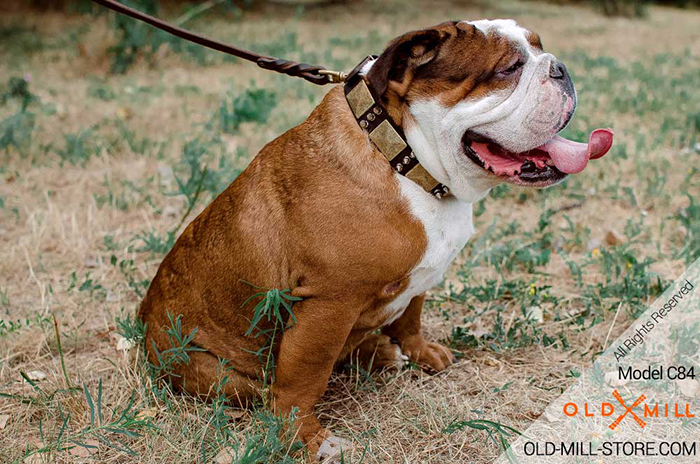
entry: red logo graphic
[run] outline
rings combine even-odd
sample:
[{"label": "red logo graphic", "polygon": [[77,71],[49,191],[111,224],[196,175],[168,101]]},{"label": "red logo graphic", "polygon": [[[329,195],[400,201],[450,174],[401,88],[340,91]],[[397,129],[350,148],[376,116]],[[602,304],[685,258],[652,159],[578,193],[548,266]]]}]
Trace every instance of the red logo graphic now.
[{"label": "red logo graphic", "polygon": [[645,428],[646,424],[641,418],[636,415],[633,409],[641,404],[646,400],[646,396],[643,394],[637,398],[632,405],[628,407],[625,403],[623,399],[617,390],[613,390],[613,395],[621,405],[625,408],[625,412],[620,415],[609,427],[611,430],[615,430],[622,420],[629,414],[631,414],[636,422],[640,425],[641,428]]}]

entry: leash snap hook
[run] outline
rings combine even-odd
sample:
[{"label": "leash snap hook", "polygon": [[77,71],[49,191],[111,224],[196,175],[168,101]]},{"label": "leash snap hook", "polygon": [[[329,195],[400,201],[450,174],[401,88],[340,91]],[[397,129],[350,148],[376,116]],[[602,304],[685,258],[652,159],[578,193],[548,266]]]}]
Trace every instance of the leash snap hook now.
[{"label": "leash snap hook", "polygon": [[340,83],[345,82],[348,76],[348,73],[340,71],[335,71],[323,69],[316,72],[320,75],[327,76],[329,83]]}]

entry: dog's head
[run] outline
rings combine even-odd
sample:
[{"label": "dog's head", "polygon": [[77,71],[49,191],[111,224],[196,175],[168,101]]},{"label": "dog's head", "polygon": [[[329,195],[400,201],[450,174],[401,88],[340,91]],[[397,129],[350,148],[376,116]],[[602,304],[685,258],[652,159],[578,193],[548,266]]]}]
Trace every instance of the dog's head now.
[{"label": "dog's head", "polygon": [[576,107],[576,92],[565,66],[551,54],[544,52],[539,36],[519,26],[512,20],[485,20],[470,22],[450,22],[420,31],[409,32],[392,41],[380,57],[364,70],[371,85],[382,97],[390,115],[404,130],[409,143],[424,167],[439,181],[448,186],[459,199],[475,201],[500,182],[541,187],[552,185],[583,169],[589,160],[605,155],[612,143],[612,131],[603,128],[592,132],[588,144],[569,141],[557,135],[569,121]]}]

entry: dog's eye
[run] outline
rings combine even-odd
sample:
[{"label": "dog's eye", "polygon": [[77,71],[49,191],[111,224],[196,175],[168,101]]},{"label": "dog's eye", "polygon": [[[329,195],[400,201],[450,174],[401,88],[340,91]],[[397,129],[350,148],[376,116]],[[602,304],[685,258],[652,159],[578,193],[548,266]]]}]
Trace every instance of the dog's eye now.
[{"label": "dog's eye", "polygon": [[505,75],[509,75],[514,73],[520,68],[524,65],[519,61],[514,64],[505,70],[501,71],[500,74]]}]

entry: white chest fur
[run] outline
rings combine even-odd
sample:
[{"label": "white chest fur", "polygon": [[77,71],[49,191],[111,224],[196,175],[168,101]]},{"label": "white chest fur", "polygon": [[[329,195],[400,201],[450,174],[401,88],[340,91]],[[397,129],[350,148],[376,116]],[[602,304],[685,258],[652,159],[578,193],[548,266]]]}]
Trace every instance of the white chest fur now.
[{"label": "white chest fur", "polygon": [[450,264],[460,252],[474,232],[472,212],[472,204],[459,201],[453,196],[440,200],[427,193],[418,185],[403,176],[397,174],[400,183],[401,193],[408,200],[412,214],[423,224],[427,239],[427,247],[421,260],[411,272],[409,286],[397,298],[387,305],[386,310],[388,318],[383,325],[388,325],[397,319],[402,314],[412,298],[423,293],[439,283]]}]

